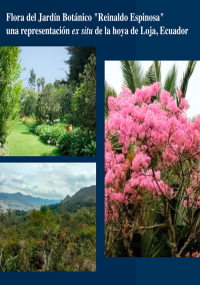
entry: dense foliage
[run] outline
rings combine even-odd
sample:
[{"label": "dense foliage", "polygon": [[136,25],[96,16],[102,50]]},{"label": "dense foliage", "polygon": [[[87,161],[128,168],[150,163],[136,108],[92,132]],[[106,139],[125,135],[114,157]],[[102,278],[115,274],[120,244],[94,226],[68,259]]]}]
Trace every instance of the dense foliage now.
[{"label": "dense foliage", "polygon": [[58,118],[61,112],[61,106],[58,101],[57,99],[57,95],[55,87],[54,89],[51,85],[46,85],[42,93],[40,93],[38,98],[36,110],[36,118],[40,121],[50,119],[48,120],[52,121],[57,118]]},{"label": "dense foliage", "polygon": [[27,87],[22,89],[20,97],[20,112],[21,116],[29,116],[34,113],[36,112],[37,101],[38,97],[38,93],[34,90]]},{"label": "dense foliage", "polygon": [[66,211],[56,211],[52,212],[48,207],[42,206],[40,210],[33,210],[28,212],[20,211],[10,211],[0,214],[0,271],[96,271],[96,214],[95,209],[89,208],[82,208],[74,213],[70,213]]},{"label": "dense foliage", "polygon": [[88,60],[88,58],[93,54],[96,58],[96,47],[87,47],[81,46],[83,47],[72,46],[68,46],[70,47],[66,47],[66,49],[70,55],[70,57],[68,61],[64,61],[69,65],[69,72],[67,80],[67,84],[71,84],[71,82],[79,82],[79,74],[82,73],[83,73],[85,65],[87,64]]},{"label": "dense foliage", "polygon": [[87,65],[86,64],[84,70],[83,74],[80,74],[80,78],[82,82],[73,95],[72,110],[73,111],[75,124],[93,131],[97,130],[96,129],[96,58],[93,54],[89,59],[88,61],[89,61]]},{"label": "dense foliage", "polygon": [[20,53],[19,47],[0,47],[0,146],[5,145],[6,138],[10,131],[18,115],[18,103],[20,95],[21,87],[21,83],[19,80],[20,70],[21,72],[20,65],[18,62],[19,53]]},{"label": "dense foliage", "polygon": [[54,123],[56,124],[50,125],[44,124],[40,125],[35,128],[34,127],[30,129],[37,135],[40,136],[41,140],[46,143],[53,145],[56,145],[60,137],[65,133],[66,133],[65,126],[64,124],[56,123],[58,124]]},{"label": "dense foliage", "polygon": [[65,132],[60,138],[58,142],[58,148],[60,152],[62,155],[75,156],[95,156],[96,154],[96,134],[93,132],[88,132],[84,130],[81,130],[81,128],[77,128],[71,132]]},{"label": "dense foliage", "polygon": [[[126,86],[117,98],[109,97],[108,103],[109,109],[109,116],[105,126],[105,210],[106,232],[106,256],[120,256],[124,250],[124,256],[140,256],[147,257],[166,256],[170,257],[199,256],[200,202],[200,115],[191,123],[184,112],[190,107],[182,95],[181,89],[176,93],[176,102],[169,92],[162,90],[160,94],[160,83],[154,83],[153,85],[137,89],[134,95]],[[157,100],[159,95],[160,101]]]}]

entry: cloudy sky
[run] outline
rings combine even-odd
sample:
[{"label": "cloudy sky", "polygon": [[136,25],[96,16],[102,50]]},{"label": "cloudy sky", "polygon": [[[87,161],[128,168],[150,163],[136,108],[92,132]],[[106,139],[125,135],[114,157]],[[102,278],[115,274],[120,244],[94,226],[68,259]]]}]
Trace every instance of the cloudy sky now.
[{"label": "cloudy sky", "polygon": [[92,185],[96,185],[96,163],[0,163],[0,192],[9,193],[13,193],[20,192],[25,195],[30,195],[34,197],[38,197],[42,198],[59,200],[64,198],[68,195],[72,196],[83,187],[87,187]]},{"label": "cloudy sky", "polygon": [[[199,86],[200,70],[200,62],[197,62],[195,69],[190,79],[187,91],[187,95],[186,98],[189,102],[190,108],[187,112],[187,115],[191,117],[200,113],[200,90]],[[108,83],[109,85],[115,89],[118,94],[120,93],[123,82],[122,74],[120,66],[120,61],[106,61],[105,64],[105,79]],[[174,63],[175,63],[178,69],[178,76],[177,81],[178,85],[179,85],[182,78],[184,72],[185,72],[188,61],[162,61],[161,66],[161,68],[162,84],[165,79],[168,72],[172,67]],[[152,61],[141,61],[144,71],[145,71],[149,68],[152,63]]]}]

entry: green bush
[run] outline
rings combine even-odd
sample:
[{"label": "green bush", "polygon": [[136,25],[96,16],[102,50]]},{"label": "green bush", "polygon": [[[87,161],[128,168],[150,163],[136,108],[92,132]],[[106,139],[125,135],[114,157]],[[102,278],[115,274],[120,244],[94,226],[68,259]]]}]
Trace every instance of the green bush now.
[{"label": "green bush", "polygon": [[58,146],[59,150],[62,155],[75,156],[95,156],[96,154],[96,137],[95,133],[91,132],[87,132],[78,128],[74,130],[73,131],[64,133],[60,138],[58,142]]},{"label": "green bush", "polygon": [[36,122],[36,120],[32,118],[26,117],[24,117],[21,119],[24,124],[25,122],[26,126],[28,126],[29,128],[33,128],[32,127]]},{"label": "green bush", "polygon": [[84,148],[83,151],[84,156],[96,156],[96,141],[91,141],[91,143]]},{"label": "green bush", "polygon": [[39,125],[40,125],[38,121],[37,121],[33,124],[32,125],[30,128],[30,129],[34,134],[36,129]]},{"label": "green bush", "polygon": [[65,125],[63,124],[58,124],[60,123],[52,125],[43,124],[38,126],[34,129],[34,133],[39,136],[44,143],[48,143],[52,145],[56,145],[57,142],[62,135],[66,132],[65,129]]}]

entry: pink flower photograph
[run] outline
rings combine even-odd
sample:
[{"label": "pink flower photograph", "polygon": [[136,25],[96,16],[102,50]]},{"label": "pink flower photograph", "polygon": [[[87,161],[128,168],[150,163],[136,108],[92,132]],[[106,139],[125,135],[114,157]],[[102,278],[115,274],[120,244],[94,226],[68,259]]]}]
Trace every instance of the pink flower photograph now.
[{"label": "pink flower photograph", "polygon": [[[198,85],[199,67],[197,61],[184,61],[180,62],[154,61],[145,62],[133,61],[105,62],[105,257],[200,257],[200,129],[200,110],[198,111]],[[115,71],[115,77],[112,81],[111,72],[113,67]],[[121,82],[121,91],[118,90]]]}]

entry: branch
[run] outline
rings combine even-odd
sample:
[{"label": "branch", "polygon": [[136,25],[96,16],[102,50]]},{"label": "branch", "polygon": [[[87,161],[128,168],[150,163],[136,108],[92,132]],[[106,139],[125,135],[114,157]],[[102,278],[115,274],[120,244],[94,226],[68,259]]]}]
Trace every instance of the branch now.
[{"label": "branch", "polygon": [[6,265],[9,261],[13,260],[19,256],[20,252],[19,252],[17,256],[16,254],[16,256],[11,258],[6,261],[4,265],[4,270]]},{"label": "branch", "polygon": [[121,232],[123,227],[122,226],[115,238],[110,246],[106,251],[105,254],[105,258],[113,246],[119,236]]},{"label": "branch", "polygon": [[1,250],[0,261],[0,265],[2,269],[2,271],[4,271],[2,265],[1,261],[2,259],[3,250],[4,250],[7,244],[7,241],[4,246],[3,246]]},{"label": "branch", "polygon": [[184,245],[181,249],[178,255],[181,256],[183,252],[189,244],[193,237],[193,233],[191,233],[188,238]]}]

